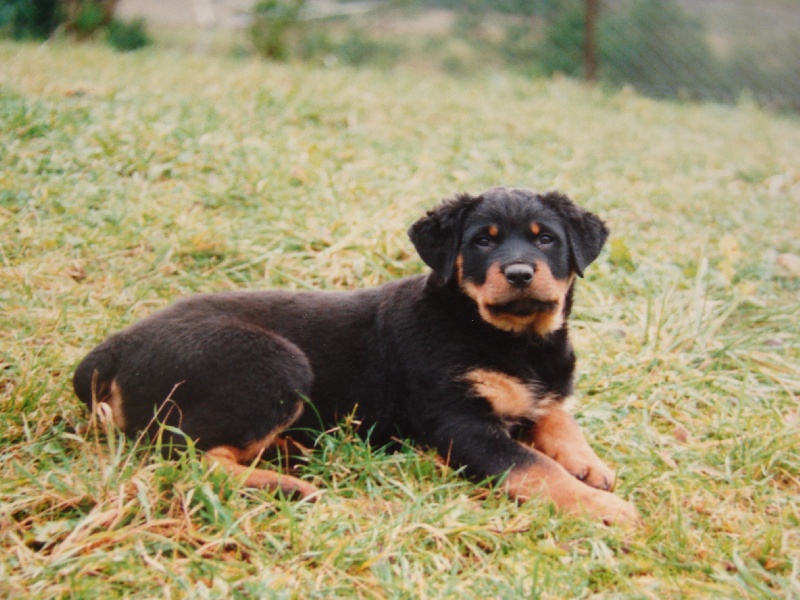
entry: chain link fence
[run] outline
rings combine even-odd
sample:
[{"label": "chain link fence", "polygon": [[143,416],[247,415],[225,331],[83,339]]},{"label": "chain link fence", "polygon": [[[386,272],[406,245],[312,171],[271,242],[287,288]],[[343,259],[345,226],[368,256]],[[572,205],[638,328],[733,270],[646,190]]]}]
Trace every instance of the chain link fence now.
[{"label": "chain link fence", "polygon": [[597,23],[598,76],[618,84],[630,84],[644,93],[664,97],[682,97],[730,102],[747,95],[762,104],[780,109],[800,110],[800,2],[781,0],[755,2],[750,0],[612,1],[602,2]]},{"label": "chain link fence", "polygon": [[[800,0],[559,0],[341,0],[265,0],[255,5],[272,9],[283,4],[302,5],[298,20],[306,20],[305,36],[298,36],[297,56],[308,59],[320,53],[360,66],[374,62],[384,67],[394,62],[438,61],[445,70],[461,73],[487,68],[509,67],[537,76],[565,75],[592,79],[619,86],[631,86],[645,94],[660,97],[731,102],[747,97],[778,110],[800,110]],[[442,12],[449,18],[449,28],[432,31],[431,20],[442,22]],[[335,18],[321,21],[316,18],[322,5]],[[353,18],[349,8],[367,5],[366,13]],[[415,48],[423,50],[409,60]],[[269,20],[261,18],[262,26],[269,26]]]},{"label": "chain link fence", "polygon": [[484,26],[492,14],[505,14],[506,29],[499,44],[515,67],[546,75],[557,73],[631,86],[647,95],[732,102],[748,96],[760,103],[778,109],[800,110],[800,2],[795,0],[563,0],[431,0],[420,2],[426,6],[445,8],[473,17]]},{"label": "chain link fence", "polygon": [[51,15],[68,16],[66,28],[91,31],[84,21],[108,22],[111,7],[117,7],[123,16],[140,16],[153,23],[190,22],[206,30],[233,27],[248,29],[250,47],[271,58],[391,68],[398,64],[426,68],[433,66],[460,76],[481,70],[509,68],[535,76],[551,76],[558,73],[617,86],[631,86],[642,93],[658,97],[733,102],[746,98],[773,109],[800,111],[800,0],[169,0],[0,0],[0,36],[22,37],[47,35],[56,28]]}]

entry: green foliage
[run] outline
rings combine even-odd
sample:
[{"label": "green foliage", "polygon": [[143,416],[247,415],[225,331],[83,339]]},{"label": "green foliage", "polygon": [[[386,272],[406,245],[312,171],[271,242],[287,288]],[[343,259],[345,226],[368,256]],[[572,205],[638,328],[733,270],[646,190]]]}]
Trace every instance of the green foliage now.
[{"label": "green foliage", "polygon": [[542,72],[547,75],[558,73],[573,76],[579,76],[582,71],[582,60],[584,45],[584,29],[585,21],[583,0],[568,0],[561,4],[560,9],[554,13],[545,30],[544,38],[539,51],[539,60]]},{"label": "green foliage", "polygon": [[141,19],[136,19],[128,21],[113,19],[107,29],[107,41],[115,50],[126,52],[140,49],[150,44],[151,40],[147,32],[145,20]]},{"label": "green foliage", "polygon": [[89,37],[103,25],[103,9],[95,2],[82,2],[77,14],[71,24],[76,34],[80,37]]},{"label": "green foliage", "polygon": [[104,15],[102,7],[96,2],[90,0],[81,2],[77,14],[70,24],[73,31],[78,37],[88,37],[93,34],[104,25]]},{"label": "green foliage", "polygon": [[0,35],[6,35],[18,40],[31,38],[36,39],[44,39],[50,36],[63,21],[64,14],[61,9],[59,0],[0,0]]},{"label": "green foliage", "polygon": [[111,0],[77,0],[73,2],[62,0],[0,0],[0,34],[4,34],[14,39],[44,39],[50,36],[61,26],[70,35],[80,39],[90,38],[109,24],[115,2]]},{"label": "green foliage", "polygon": [[290,52],[288,38],[290,34],[298,28],[300,12],[306,0],[259,0],[252,9],[253,21],[250,27],[250,39],[257,52],[263,56],[274,59],[286,59]]},{"label": "green foliage", "polygon": [[118,0],[61,0],[62,4],[66,13],[65,26],[66,32],[79,40],[84,40],[93,38],[107,27],[113,19],[114,11]]}]

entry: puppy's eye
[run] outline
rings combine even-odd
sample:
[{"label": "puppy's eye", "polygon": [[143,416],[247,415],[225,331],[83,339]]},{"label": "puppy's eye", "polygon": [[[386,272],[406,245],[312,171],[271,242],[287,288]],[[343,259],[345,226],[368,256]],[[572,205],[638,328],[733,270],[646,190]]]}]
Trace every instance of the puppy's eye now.
[{"label": "puppy's eye", "polygon": [[543,234],[537,238],[537,241],[539,245],[546,246],[552,244],[555,240],[553,237],[547,234]]},{"label": "puppy's eye", "polygon": [[476,246],[486,248],[490,247],[494,245],[494,240],[491,236],[487,235],[481,235],[474,239],[473,242]]}]

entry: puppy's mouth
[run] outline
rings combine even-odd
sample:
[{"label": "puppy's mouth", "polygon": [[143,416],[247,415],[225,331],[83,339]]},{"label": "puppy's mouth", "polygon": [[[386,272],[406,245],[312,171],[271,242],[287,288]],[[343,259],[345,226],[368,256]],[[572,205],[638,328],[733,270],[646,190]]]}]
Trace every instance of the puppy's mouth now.
[{"label": "puppy's mouth", "polygon": [[555,301],[548,301],[529,298],[521,298],[502,303],[494,304],[487,304],[486,307],[491,314],[496,316],[505,315],[511,315],[521,317],[529,316],[540,313],[552,312],[558,308],[558,303]]}]

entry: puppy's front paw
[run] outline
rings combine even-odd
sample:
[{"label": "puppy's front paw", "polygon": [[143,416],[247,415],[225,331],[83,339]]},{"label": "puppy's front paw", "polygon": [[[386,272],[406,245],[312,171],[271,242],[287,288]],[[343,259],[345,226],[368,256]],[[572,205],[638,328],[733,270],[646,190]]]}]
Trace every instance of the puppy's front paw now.
[{"label": "puppy's front paw", "polygon": [[614,490],[616,480],[615,472],[600,460],[588,444],[574,419],[560,408],[555,408],[540,417],[534,426],[531,440],[534,447],[556,461],[575,477],[592,487],[608,491]]},{"label": "puppy's front paw", "polygon": [[608,467],[589,447],[575,449],[568,449],[562,452],[558,452],[553,458],[563,466],[568,472],[581,481],[592,487],[607,491],[612,491],[616,483],[616,475],[614,470]]},{"label": "puppy's front paw", "polygon": [[607,525],[633,525],[641,523],[641,518],[636,508],[633,504],[622,499],[613,494],[606,492],[598,491],[592,499],[590,505],[586,507],[587,512],[593,517],[600,520]]}]

